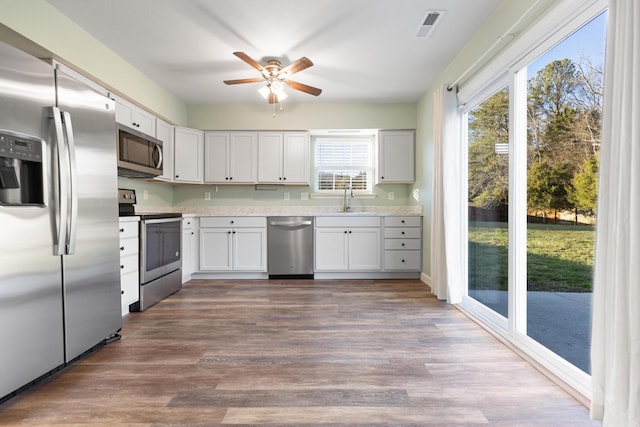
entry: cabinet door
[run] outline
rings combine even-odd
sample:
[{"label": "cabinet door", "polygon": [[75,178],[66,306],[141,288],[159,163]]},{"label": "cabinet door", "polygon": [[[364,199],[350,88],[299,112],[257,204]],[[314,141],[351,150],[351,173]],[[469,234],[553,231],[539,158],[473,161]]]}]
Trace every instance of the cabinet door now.
[{"label": "cabinet door", "polygon": [[136,128],[133,123],[133,119],[135,106],[132,104],[122,99],[115,97],[115,114],[116,122],[124,125],[130,127]]},{"label": "cabinet door", "polygon": [[412,130],[398,130],[396,131],[380,131],[378,144],[379,146],[378,183],[411,183],[415,182],[415,132]]},{"label": "cabinet door", "polygon": [[206,132],[204,146],[204,181],[208,183],[229,183],[228,160],[229,133],[224,132]]},{"label": "cabinet door", "polygon": [[266,271],[266,229],[262,228],[239,228],[233,230],[232,234],[233,238],[233,269],[236,271]]},{"label": "cabinet door", "polygon": [[228,162],[230,174],[230,183],[257,183],[257,133],[253,132],[232,132],[230,135],[230,144]]},{"label": "cabinet door", "polygon": [[196,253],[195,242],[195,234],[194,218],[188,217],[190,218],[183,218],[182,237],[182,279],[183,283],[191,279],[191,276],[196,268],[196,261],[195,257]]},{"label": "cabinet door", "polygon": [[163,142],[163,161],[162,165],[163,169],[163,174],[159,177],[155,178],[160,180],[169,181],[173,180],[174,173],[173,144],[173,126],[159,119],[156,122],[156,138]]},{"label": "cabinet door", "polygon": [[348,251],[349,257],[349,271],[362,270],[381,270],[381,239],[380,228],[351,228],[348,233],[349,239]]},{"label": "cabinet door", "polygon": [[283,183],[282,169],[283,135],[281,132],[264,132],[258,134],[258,183]]},{"label": "cabinet door", "polygon": [[156,117],[146,111],[139,108],[134,108],[133,122],[137,129],[144,133],[153,137],[156,137]]},{"label": "cabinet door", "polygon": [[233,267],[232,258],[232,230],[224,228],[210,228],[206,229],[200,229],[200,246],[199,250],[200,254],[200,270],[207,271],[231,271]]},{"label": "cabinet door", "polygon": [[293,133],[289,132],[285,132],[283,136],[283,182],[290,184],[309,184],[309,164],[310,160],[309,153],[309,138],[307,133],[299,132]]},{"label": "cabinet door", "polygon": [[348,231],[344,228],[316,228],[315,235],[315,267],[316,271],[346,271],[348,268]]},{"label": "cabinet door", "polygon": [[152,114],[121,98],[115,97],[115,104],[116,122],[132,128],[156,138],[156,118]]},{"label": "cabinet door", "polygon": [[174,181],[199,183],[203,182],[203,132],[198,130],[180,127],[176,127],[174,137]]}]

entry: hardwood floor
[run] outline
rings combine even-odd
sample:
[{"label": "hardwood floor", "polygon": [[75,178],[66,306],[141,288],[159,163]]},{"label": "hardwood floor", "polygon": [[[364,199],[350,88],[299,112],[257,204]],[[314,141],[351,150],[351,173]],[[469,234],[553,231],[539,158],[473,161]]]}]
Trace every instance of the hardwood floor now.
[{"label": "hardwood floor", "polygon": [[588,410],[454,308],[436,300],[420,281],[389,280],[385,281],[355,281],[191,281],[179,292],[142,313],[131,313],[125,318],[121,341],[114,342],[4,403],[0,408],[0,424],[49,425],[279,425],[317,425],[454,426],[484,424],[510,426],[579,426],[600,425],[589,421]]}]

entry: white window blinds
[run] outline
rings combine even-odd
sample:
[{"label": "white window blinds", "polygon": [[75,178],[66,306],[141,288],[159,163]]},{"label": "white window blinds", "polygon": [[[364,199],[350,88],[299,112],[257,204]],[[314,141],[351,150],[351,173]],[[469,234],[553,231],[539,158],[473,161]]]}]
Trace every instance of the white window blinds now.
[{"label": "white window blinds", "polygon": [[373,137],[347,137],[339,138],[317,137],[315,147],[315,163],[316,191],[335,191],[350,187],[354,190],[371,191],[371,182],[373,175]]}]

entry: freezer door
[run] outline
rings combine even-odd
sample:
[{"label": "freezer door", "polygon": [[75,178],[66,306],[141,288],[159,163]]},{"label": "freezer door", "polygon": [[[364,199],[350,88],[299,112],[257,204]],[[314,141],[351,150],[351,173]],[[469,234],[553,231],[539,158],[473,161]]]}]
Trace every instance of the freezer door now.
[{"label": "freezer door", "polygon": [[57,68],[56,75],[58,107],[62,113],[70,154],[70,200],[67,250],[69,254],[63,256],[63,282],[65,341],[65,359],[69,362],[115,333],[121,328],[118,228],[116,146],[115,114],[113,101]]},{"label": "freezer door", "polygon": [[0,206],[0,326],[0,341],[2,345],[0,352],[0,398],[12,392],[64,363],[63,340],[60,257],[53,254],[54,247],[52,226],[56,216],[51,210],[49,183],[51,170],[48,164],[50,119],[46,115],[55,100],[53,67],[0,42],[0,56],[2,63],[0,70],[0,129],[7,130],[36,137],[45,141],[43,149],[43,206]]}]

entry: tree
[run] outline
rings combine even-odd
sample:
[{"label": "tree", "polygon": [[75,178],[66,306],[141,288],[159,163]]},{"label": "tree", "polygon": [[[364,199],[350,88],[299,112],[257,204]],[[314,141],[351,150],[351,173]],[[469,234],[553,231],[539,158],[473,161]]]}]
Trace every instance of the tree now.
[{"label": "tree", "polygon": [[594,155],[583,163],[579,172],[575,174],[570,184],[572,184],[568,193],[568,198],[578,212],[593,215],[595,214],[597,205],[597,187],[599,163],[599,154]]},{"label": "tree", "polygon": [[[527,203],[529,208],[541,210],[545,213],[550,210],[556,211],[566,209],[571,206],[568,197],[567,189],[571,180],[571,170],[568,164],[552,164],[545,162],[536,162],[530,168],[528,172],[527,187]],[[542,217],[547,217],[544,213]]]},{"label": "tree", "polygon": [[508,100],[508,91],[505,87],[490,97],[469,113],[469,135],[468,139],[469,143],[469,201],[473,206],[491,209],[506,205],[508,201],[508,159],[506,155],[497,154],[495,148],[496,144],[508,144],[509,121]]}]

